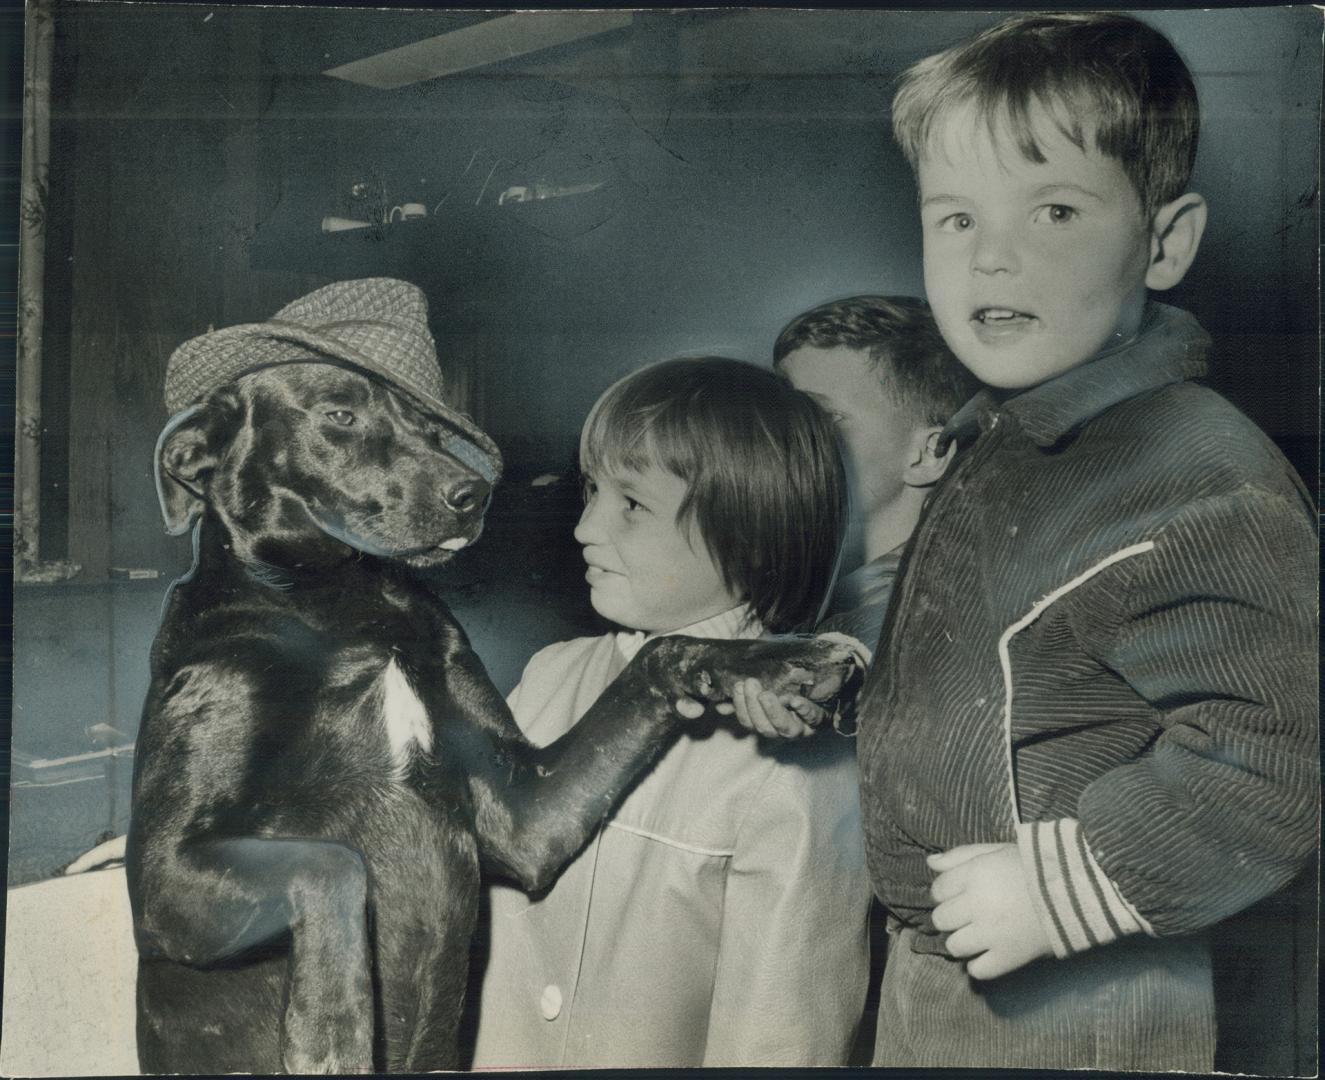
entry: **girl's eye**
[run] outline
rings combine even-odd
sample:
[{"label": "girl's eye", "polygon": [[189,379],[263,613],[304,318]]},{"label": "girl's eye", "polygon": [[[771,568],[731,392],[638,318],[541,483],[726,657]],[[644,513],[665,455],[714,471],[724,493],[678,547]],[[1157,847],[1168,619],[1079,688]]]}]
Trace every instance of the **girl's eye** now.
[{"label": "girl's eye", "polygon": [[325,415],[336,424],[340,426],[350,426],[355,423],[356,418],[354,413],[348,410],[339,409],[327,412]]},{"label": "girl's eye", "polygon": [[625,508],[627,513],[631,513],[637,510],[646,510],[647,508],[641,503],[627,496],[623,498],[626,504]]},{"label": "girl's eye", "polygon": [[596,482],[585,476],[582,480],[582,496],[586,504],[596,496],[598,488]]},{"label": "girl's eye", "polygon": [[944,218],[938,223],[939,230],[958,233],[968,231],[975,226],[974,218],[966,213],[955,213]]},{"label": "girl's eye", "polygon": [[1072,220],[1078,215],[1078,211],[1073,207],[1061,204],[1050,204],[1039,208],[1036,212],[1036,220],[1041,223],[1055,225],[1067,223]]}]

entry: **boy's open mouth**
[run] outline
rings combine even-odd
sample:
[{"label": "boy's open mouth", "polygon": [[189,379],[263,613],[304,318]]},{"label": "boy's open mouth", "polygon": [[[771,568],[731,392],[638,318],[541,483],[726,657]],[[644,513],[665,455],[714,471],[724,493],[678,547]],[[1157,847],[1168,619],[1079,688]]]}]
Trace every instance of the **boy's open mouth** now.
[{"label": "boy's open mouth", "polygon": [[972,317],[974,321],[986,326],[994,326],[1009,325],[1033,320],[1036,316],[1010,309],[995,307],[977,308]]}]

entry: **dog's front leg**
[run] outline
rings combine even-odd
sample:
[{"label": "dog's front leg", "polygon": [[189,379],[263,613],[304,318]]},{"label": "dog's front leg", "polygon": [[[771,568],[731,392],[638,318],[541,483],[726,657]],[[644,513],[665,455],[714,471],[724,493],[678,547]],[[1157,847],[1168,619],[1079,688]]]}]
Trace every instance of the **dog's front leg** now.
[{"label": "dog's front leg", "polygon": [[131,843],[128,860],[139,952],[144,961],[161,958],[196,967],[210,967],[289,932],[291,947],[280,1036],[282,1065],[288,1073],[372,1072],[373,1010],[367,918],[368,875],[362,859],[356,852],[336,843],[297,839],[236,838],[183,841],[167,852],[160,843],[144,855]]},{"label": "dog's front leg", "polygon": [[835,695],[853,668],[853,650],[839,644],[809,639],[710,641],[665,636],[648,643],[572,729],[551,745],[538,749],[524,739],[472,653],[454,657],[447,675],[452,691],[464,704],[463,719],[447,741],[466,755],[477,828],[485,861],[532,892],[545,888],[602,823],[628,787],[688,723],[676,706],[683,699],[698,699],[711,704],[730,700],[731,689],[738,678],[753,677],[775,692],[798,692],[819,700]]}]

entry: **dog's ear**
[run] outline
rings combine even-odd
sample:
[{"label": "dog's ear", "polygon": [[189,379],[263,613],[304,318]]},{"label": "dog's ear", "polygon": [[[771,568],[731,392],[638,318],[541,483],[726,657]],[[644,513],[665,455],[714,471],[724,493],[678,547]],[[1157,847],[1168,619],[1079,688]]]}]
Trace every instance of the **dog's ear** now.
[{"label": "dog's ear", "polygon": [[226,444],[237,403],[215,395],[208,402],[188,408],[172,417],[158,438],[154,463],[157,492],[166,530],[171,535],[179,535],[187,531],[202,513],[206,503],[208,485]]}]

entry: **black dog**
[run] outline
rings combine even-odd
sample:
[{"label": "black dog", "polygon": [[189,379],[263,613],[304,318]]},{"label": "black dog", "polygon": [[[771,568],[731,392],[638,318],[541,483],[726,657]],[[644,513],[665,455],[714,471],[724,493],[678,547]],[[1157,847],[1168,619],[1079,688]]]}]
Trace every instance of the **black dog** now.
[{"label": "black dog", "polygon": [[479,535],[490,489],[481,476],[441,449],[455,433],[382,383],[329,363],[292,363],[259,371],[221,388],[163,440],[159,460],[166,518],[180,527],[197,517],[195,569],[174,586],[152,656],[152,681],[139,739],[127,867],[140,958],[138,1040],[144,1070],[176,1073],[416,1071],[452,1068],[481,866],[537,891],[577,852],[636,775],[668,744],[683,724],[673,705],[680,696],[719,701],[737,676],[825,697],[837,690],[849,666],[845,650],[818,641],[702,642],[676,637],[652,641],[570,734],[542,751],[526,743],[451,614],[411,571],[436,566]]}]

